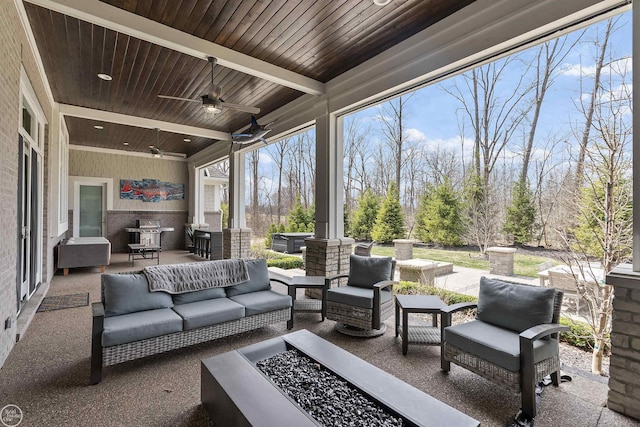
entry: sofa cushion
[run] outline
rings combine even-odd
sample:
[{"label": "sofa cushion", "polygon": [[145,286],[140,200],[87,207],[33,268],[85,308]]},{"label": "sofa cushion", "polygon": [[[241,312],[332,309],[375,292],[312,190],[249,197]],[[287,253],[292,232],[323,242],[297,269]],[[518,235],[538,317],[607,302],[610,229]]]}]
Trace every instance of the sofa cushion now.
[{"label": "sofa cushion", "polygon": [[[477,320],[444,328],[444,341],[462,350],[473,354],[480,358],[514,372],[520,371],[520,360],[519,333]],[[534,364],[555,355],[558,351],[558,341],[554,339],[542,339],[533,341],[534,351]]]},{"label": "sofa cushion", "polygon": [[230,299],[239,304],[245,306],[245,315],[250,316],[271,311],[287,308],[292,306],[292,300],[290,296],[281,294],[277,292],[269,290],[264,290],[235,296],[230,298]]},{"label": "sofa cushion", "polygon": [[245,307],[226,298],[218,298],[176,305],[172,309],[184,319],[184,330],[189,330],[224,322],[242,318],[245,314]]},{"label": "sofa cushion", "polygon": [[391,280],[392,276],[392,257],[369,257],[350,254],[350,270],[347,285],[366,288],[373,288],[374,285],[382,281]]},{"label": "sofa cushion", "polygon": [[101,275],[102,290],[104,298],[105,312],[105,317],[114,316],[142,311],[173,307],[173,301],[170,294],[163,292],[150,292],[146,276],[140,273],[127,274],[119,273],[117,274],[105,274]]},{"label": "sofa cushion", "polygon": [[519,333],[533,326],[552,322],[554,305],[555,289],[547,288],[509,282],[497,279],[491,279],[481,276],[479,292],[477,316],[479,320],[515,331]]},{"label": "sofa cushion", "polygon": [[240,284],[224,288],[226,293],[227,297],[231,297],[247,293],[272,289],[271,288],[267,265],[265,259],[255,259],[246,261],[247,270],[249,275],[249,280]]},{"label": "sofa cushion", "polygon": [[[327,301],[335,302],[354,306],[371,309],[373,308],[373,297],[374,293],[373,289],[368,289],[359,287],[347,286],[334,288],[327,290]],[[381,293],[381,303],[390,301],[392,296],[392,291],[382,290]]]},{"label": "sofa cushion", "polygon": [[170,308],[158,309],[138,312],[105,318],[104,321],[104,329],[102,337],[102,345],[106,347],[140,340],[153,337],[159,336],[182,331],[183,319]]},{"label": "sofa cushion", "polygon": [[173,301],[175,305],[190,303],[200,301],[214,299],[227,297],[224,288],[211,288],[198,291],[188,292],[177,294],[172,295]]}]

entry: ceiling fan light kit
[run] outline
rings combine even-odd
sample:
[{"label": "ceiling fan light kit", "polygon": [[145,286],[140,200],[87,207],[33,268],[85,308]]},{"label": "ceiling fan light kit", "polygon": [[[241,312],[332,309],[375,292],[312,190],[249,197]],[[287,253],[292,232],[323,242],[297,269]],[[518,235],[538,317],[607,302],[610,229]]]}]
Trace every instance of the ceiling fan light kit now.
[{"label": "ceiling fan light kit", "polygon": [[211,98],[205,94],[202,98],[202,106],[206,114],[217,114],[222,112],[222,104],[220,100],[215,98]]},{"label": "ceiling fan light kit", "polygon": [[213,116],[222,112],[224,108],[256,114],[260,114],[260,108],[255,107],[225,102],[220,96],[221,90],[220,86],[216,85],[213,80],[214,76],[213,72],[218,60],[213,57],[207,57],[208,61],[211,65],[211,82],[207,94],[200,96],[201,101],[194,99],[159,94],[158,97],[168,99],[191,102],[200,102],[204,112],[208,116]]}]

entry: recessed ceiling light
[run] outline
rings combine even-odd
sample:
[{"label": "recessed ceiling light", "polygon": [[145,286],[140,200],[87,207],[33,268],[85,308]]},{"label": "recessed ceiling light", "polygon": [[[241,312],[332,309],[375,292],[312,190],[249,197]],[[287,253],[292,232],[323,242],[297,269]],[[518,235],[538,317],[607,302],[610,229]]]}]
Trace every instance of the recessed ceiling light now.
[{"label": "recessed ceiling light", "polygon": [[100,130],[104,129],[104,127],[100,125],[94,125],[94,127],[95,129]]},{"label": "recessed ceiling light", "polygon": [[390,3],[392,1],[390,0],[373,0],[374,5],[380,6],[384,6]]},{"label": "recessed ceiling light", "polygon": [[186,142],[191,142],[191,139],[187,138],[184,138],[183,141]]},{"label": "recessed ceiling light", "polygon": [[112,80],[112,76],[109,75],[104,73],[99,73],[98,76],[101,79],[106,81],[110,81]]},{"label": "recessed ceiling light", "polygon": [[149,145],[149,148],[154,148],[154,145]]},{"label": "recessed ceiling light", "polygon": [[128,146],[130,144],[127,142],[123,142],[124,147],[125,146]]}]

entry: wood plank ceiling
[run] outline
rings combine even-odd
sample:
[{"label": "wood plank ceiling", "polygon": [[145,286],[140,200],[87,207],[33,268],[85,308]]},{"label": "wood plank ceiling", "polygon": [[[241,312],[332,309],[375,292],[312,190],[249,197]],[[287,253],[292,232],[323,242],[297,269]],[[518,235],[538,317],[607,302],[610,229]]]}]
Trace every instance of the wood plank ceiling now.
[{"label": "wood plank ceiling", "polygon": [[[369,0],[275,0],[271,1],[257,0],[101,0],[105,3],[250,56],[322,82],[327,82],[473,2],[473,0],[394,0],[385,7],[376,6]],[[158,98],[159,94],[196,99],[208,92],[212,74],[207,61],[181,53],[29,3],[24,3],[55,100],[61,103],[227,132],[240,129],[250,121],[250,114],[226,108],[214,117],[206,116],[199,104]],[[301,92],[218,65],[213,70],[213,81],[221,87],[221,98],[227,102],[259,107],[263,116],[301,96]],[[155,140],[155,132],[129,126],[101,123],[105,129],[97,131],[93,120],[67,117],[67,123],[72,144],[145,152]],[[161,132],[160,145],[163,150],[191,155],[213,142],[207,139]],[[97,73],[106,73],[114,77],[110,83],[97,78]]]}]

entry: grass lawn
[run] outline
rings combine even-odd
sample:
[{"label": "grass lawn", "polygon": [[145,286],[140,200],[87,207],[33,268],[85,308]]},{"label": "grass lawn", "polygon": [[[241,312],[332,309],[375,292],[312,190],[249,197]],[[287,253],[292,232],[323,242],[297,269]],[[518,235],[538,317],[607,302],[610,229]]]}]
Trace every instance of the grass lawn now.
[{"label": "grass lawn", "polygon": [[[481,256],[479,251],[417,248],[413,248],[413,257],[418,258],[444,262],[449,262],[461,267],[489,270],[489,260]],[[516,253],[514,257],[514,274],[518,276],[523,276],[536,278],[538,270],[537,265],[546,261],[547,257],[524,255]],[[395,256],[395,250],[393,246],[383,246],[375,245],[372,249],[372,254],[382,256]]]}]

